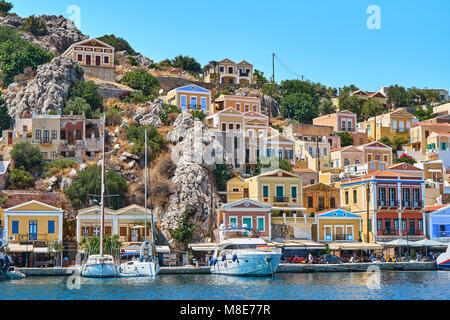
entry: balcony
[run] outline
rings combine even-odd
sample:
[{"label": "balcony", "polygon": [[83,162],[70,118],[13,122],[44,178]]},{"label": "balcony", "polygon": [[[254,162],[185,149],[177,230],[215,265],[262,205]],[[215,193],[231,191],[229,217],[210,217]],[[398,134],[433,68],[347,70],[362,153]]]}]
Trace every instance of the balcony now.
[{"label": "balcony", "polygon": [[424,206],[423,201],[417,201],[405,200],[402,202],[402,206],[405,208],[411,208],[422,207]]},{"label": "balcony", "polygon": [[377,204],[379,208],[380,207],[394,207],[396,208],[400,206],[400,202],[395,200],[387,200],[379,199]]},{"label": "balcony", "polygon": [[353,234],[335,234],[334,239],[336,241],[353,241],[354,239],[354,238]]},{"label": "balcony", "polygon": [[398,235],[398,231],[390,229],[386,229],[382,231],[380,235],[380,232],[379,235],[387,236],[391,236]]},{"label": "balcony", "polygon": [[[49,235],[47,234],[11,234],[8,239],[9,243],[31,244],[40,243],[47,243],[49,240]],[[56,234],[52,235],[56,238],[58,238]]]},{"label": "balcony", "polygon": [[449,238],[450,236],[450,231],[438,231],[440,232],[435,232],[433,233],[433,237],[440,238]]},{"label": "balcony", "polygon": [[274,197],[273,198],[273,202],[276,203],[289,203],[289,197],[280,196],[276,196]]},{"label": "balcony", "polygon": [[242,77],[249,77],[250,73],[248,72],[243,73],[245,72],[239,72],[239,76]]}]

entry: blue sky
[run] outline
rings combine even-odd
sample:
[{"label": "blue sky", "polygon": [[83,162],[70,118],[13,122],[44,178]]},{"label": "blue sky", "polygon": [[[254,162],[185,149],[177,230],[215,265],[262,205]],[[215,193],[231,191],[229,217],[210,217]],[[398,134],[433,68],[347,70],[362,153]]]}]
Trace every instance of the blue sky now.
[{"label": "blue sky", "polygon": [[[225,1],[213,0],[170,1],[150,0],[107,1],[101,0],[13,0],[14,7],[13,11],[22,16],[45,14],[70,16],[66,9],[71,5],[77,5],[81,11],[81,28],[84,33],[94,37],[112,33],[125,38],[138,51],[156,61],[182,54],[192,56],[203,65],[212,60],[220,60],[227,57],[237,62],[245,59],[264,72],[268,79],[272,72],[272,52],[297,75],[291,74],[276,62],[275,77],[277,81],[295,78],[301,74],[306,78],[335,88],[354,83],[363,90],[377,91],[383,85],[399,84],[408,87],[448,89],[450,85],[450,18],[450,0],[421,1],[417,0],[324,0],[320,1],[300,0],[229,0]],[[366,23],[370,15],[366,12],[369,5],[378,5],[381,13],[381,29],[369,30]]]}]

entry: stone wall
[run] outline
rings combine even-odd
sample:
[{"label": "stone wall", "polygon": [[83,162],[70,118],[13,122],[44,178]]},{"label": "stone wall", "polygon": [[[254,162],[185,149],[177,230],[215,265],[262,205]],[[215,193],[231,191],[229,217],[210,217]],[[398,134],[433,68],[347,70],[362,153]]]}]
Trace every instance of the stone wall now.
[{"label": "stone wall", "polygon": [[115,80],[115,75],[114,68],[108,68],[96,67],[90,66],[92,67],[86,66],[82,66],[85,76],[88,77],[97,78],[105,81],[114,82]]}]

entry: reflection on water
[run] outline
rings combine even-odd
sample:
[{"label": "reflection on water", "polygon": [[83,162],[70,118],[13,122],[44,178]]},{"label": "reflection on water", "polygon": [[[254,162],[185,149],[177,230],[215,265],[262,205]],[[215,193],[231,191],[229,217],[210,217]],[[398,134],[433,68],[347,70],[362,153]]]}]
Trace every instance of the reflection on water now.
[{"label": "reflection on water", "polygon": [[0,291],[0,299],[179,299],[253,299],[257,300],[266,299],[300,299],[304,300],[325,299],[341,300],[354,299],[450,299],[449,285],[450,281],[450,272],[438,271],[431,272],[381,272],[381,290],[369,290],[366,284],[371,274],[365,273],[326,273],[278,274],[272,278],[247,278],[217,275],[159,275],[157,279],[141,278],[99,279],[81,279],[81,288],[77,290],[69,290],[67,286],[67,277],[54,277],[40,278],[30,277],[20,280],[3,282]]}]

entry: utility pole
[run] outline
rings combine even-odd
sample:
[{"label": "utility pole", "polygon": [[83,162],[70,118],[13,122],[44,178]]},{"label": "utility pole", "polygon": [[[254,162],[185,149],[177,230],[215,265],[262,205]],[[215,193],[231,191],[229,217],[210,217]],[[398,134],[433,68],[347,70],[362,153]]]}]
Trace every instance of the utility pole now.
[{"label": "utility pole", "polygon": [[366,216],[366,242],[368,243],[370,242],[369,229],[369,201],[370,197],[369,195],[370,189],[370,185],[368,182],[367,186],[366,199],[366,211],[367,209]]},{"label": "utility pole", "polygon": [[375,123],[374,128],[375,126],[374,131],[374,141],[377,141],[377,113],[375,113],[374,120],[375,118]]},{"label": "utility pole", "polygon": [[316,137],[316,142],[317,148],[316,146],[317,151],[316,154],[317,160],[317,164],[318,172],[320,172],[320,161],[319,157],[320,153],[319,144],[318,137]]},{"label": "utility pole", "polygon": [[275,70],[274,63],[275,57],[275,53],[273,53],[272,56],[272,69],[273,73],[272,78],[272,83],[275,83]]}]

